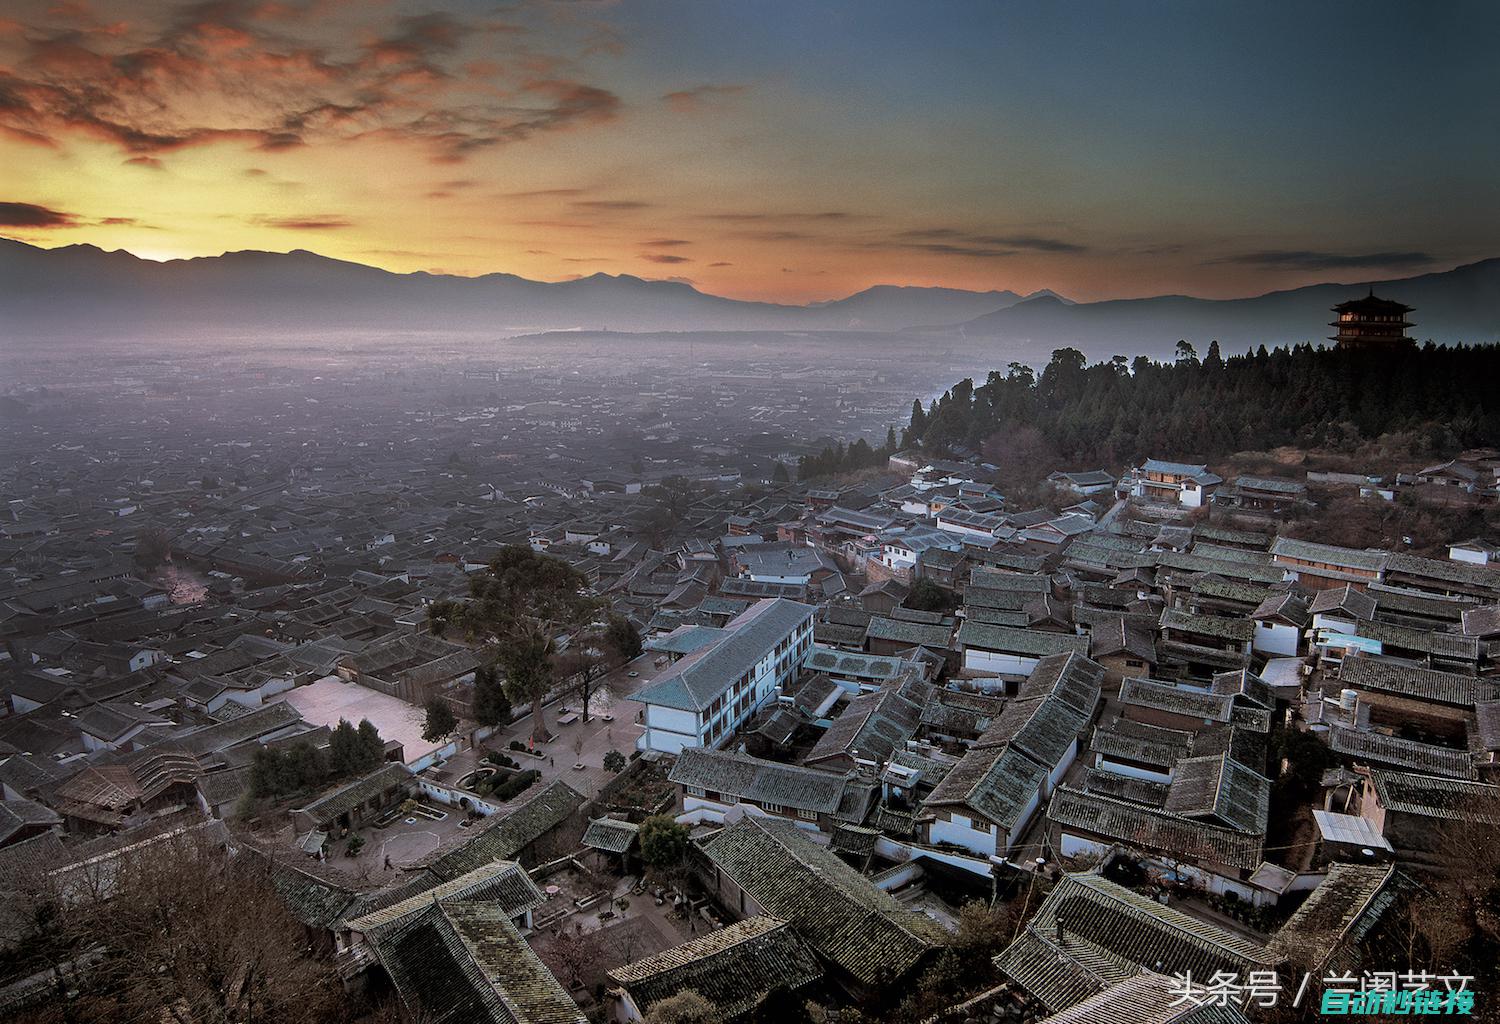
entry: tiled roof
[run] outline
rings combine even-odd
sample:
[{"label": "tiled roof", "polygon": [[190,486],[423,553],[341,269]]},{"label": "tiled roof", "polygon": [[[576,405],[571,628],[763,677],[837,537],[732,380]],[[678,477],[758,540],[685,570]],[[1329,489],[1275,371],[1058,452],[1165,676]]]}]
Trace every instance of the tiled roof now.
[{"label": "tiled roof", "polygon": [[351,931],[371,933],[390,926],[436,902],[451,899],[493,902],[504,908],[507,917],[514,918],[541,905],[546,899],[520,865],[509,861],[496,861],[434,886],[390,905],[349,920],[344,926]]},{"label": "tiled roof", "polygon": [[1321,973],[1332,967],[1341,972],[1358,970],[1366,940],[1382,919],[1410,890],[1410,882],[1392,865],[1366,865],[1335,863],[1329,866],[1327,877],[1281,927],[1269,944],[1272,951]]},{"label": "tiled roof", "polygon": [[916,622],[893,618],[877,616],[872,618],[866,632],[867,638],[914,646],[925,646],[935,650],[945,650],[949,645],[953,630],[948,625]]},{"label": "tiled roof", "polygon": [[632,822],[612,818],[590,819],[581,841],[583,846],[605,852],[616,853],[625,853],[635,842],[639,833],[639,825]]},{"label": "tiled roof", "polygon": [[924,807],[963,806],[1006,830],[1013,828],[1030,802],[1036,799],[1049,770],[1008,744],[989,748],[971,747],[924,802]]},{"label": "tiled roof", "polygon": [[1388,693],[1409,698],[1462,707],[1468,706],[1494,693],[1495,683],[1458,673],[1446,672],[1373,656],[1351,656],[1344,659],[1339,671],[1339,683],[1346,687]]},{"label": "tiled roof", "polygon": [[492,861],[513,859],[534,841],[564,821],[583,806],[585,798],[562,781],[557,779],[510,812],[489,817],[477,834],[465,836],[459,845],[438,855],[428,862],[429,869],[442,878],[450,879]]},{"label": "tiled roof", "polygon": [[1207,693],[1177,687],[1169,683],[1139,678],[1128,678],[1122,681],[1119,699],[1122,705],[1132,705],[1215,722],[1229,722],[1234,700],[1226,695]]},{"label": "tiled roof", "polygon": [[705,839],[701,848],[713,863],[769,914],[784,919],[823,957],[866,986],[902,977],[947,935],[925,915],[905,907],[792,824],[748,816]]},{"label": "tiled roof", "polygon": [[688,710],[703,710],[773,651],[777,644],[813,616],[815,608],[779,597],[760,601],[727,625],[725,635],[715,642],[677,661],[634,696],[638,701]]},{"label": "tiled roof", "polygon": [[1194,614],[1174,609],[1166,609],[1161,616],[1160,625],[1163,630],[1172,630],[1240,642],[1249,642],[1254,638],[1255,623],[1247,618],[1232,618],[1223,616]]},{"label": "tiled roof", "polygon": [[1399,737],[1335,726],[1328,733],[1329,748],[1336,753],[1363,763],[1392,767],[1458,779],[1474,780],[1478,777],[1468,752]]},{"label": "tiled roof", "polygon": [[432,903],[371,940],[371,944],[411,1016],[436,1024],[584,1024],[585,1018],[572,999],[521,937],[502,907],[491,903],[455,901]]},{"label": "tiled roof", "polygon": [[1356,549],[1306,541],[1285,537],[1278,537],[1271,548],[1273,556],[1305,562],[1324,564],[1340,568],[1379,572],[1384,571],[1391,557],[1389,552],[1364,549]]},{"label": "tiled roof", "polygon": [[1062,785],[1054,793],[1047,812],[1049,821],[1068,830],[1079,830],[1120,842],[1148,854],[1152,853],[1251,870],[1261,861],[1262,837],[1196,821]]},{"label": "tiled roof", "polygon": [[337,788],[299,809],[300,813],[311,815],[321,822],[330,821],[380,795],[392,787],[411,785],[413,781],[412,773],[404,764],[387,762],[380,767],[362,777]]},{"label": "tiled roof", "polygon": [[[1060,1012],[1040,1019],[1036,1024],[1248,1024],[1248,1019],[1239,1009],[1213,1002],[1184,998],[1182,981],[1147,970],[1116,983]],[[1209,979],[1195,979],[1195,989],[1198,983]]]},{"label": "tiled roof", "polygon": [[1231,971],[1237,975],[1274,966],[1276,959],[1260,944],[1196,918],[1092,874],[1066,874],[1043,903],[1021,937],[996,958],[997,967],[1054,1011],[1063,1010],[1139,972],[1144,964],[1165,975],[1191,974],[1196,978],[1209,978],[1217,971]]},{"label": "tiled roof", "polygon": [[1176,763],[1163,810],[1189,818],[1214,819],[1247,834],[1265,835],[1269,811],[1271,784],[1269,779],[1234,760],[1227,754],[1187,758]]},{"label": "tiled roof", "polygon": [[1374,769],[1369,773],[1379,801],[1386,810],[1432,818],[1500,824],[1500,786],[1482,783],[1407,772]]},{"label": "tiled roof", "polygon": [[761,804],[768,803],[796,809],[831,814],[838,810],[849,781],[846,775],[756,758],[748,755],[697,747],[683,749],[668,776],[673,783],[729,795]]},{"label": "tiled roof", "polygon": [[652,1004],[689,989],[704,997],[726,1021],[736,1021],[753,1010],[773,989],[795,992],[822,979],[823,972],[813,952],[786,922],[768,916],[754,916],[709,934],[609,971],[610,982],[627,990],[637,1006],[649,1015]]},{"label": "tiled roof", "polygon": [[1010,745],[1050,771],[1064,760],[1071,745],[1076,743],[1089,724],[1089,717],[1054,696],[1011,701],[973,745],[979,749]]},{"label": "tiled roof", "polygon": [[1089,646],[1089,638],[1072,634],[1046,632],[968,621],[958,629],[957,641],[960,645],[1036,657],[1072,652],[1087,657]]}]

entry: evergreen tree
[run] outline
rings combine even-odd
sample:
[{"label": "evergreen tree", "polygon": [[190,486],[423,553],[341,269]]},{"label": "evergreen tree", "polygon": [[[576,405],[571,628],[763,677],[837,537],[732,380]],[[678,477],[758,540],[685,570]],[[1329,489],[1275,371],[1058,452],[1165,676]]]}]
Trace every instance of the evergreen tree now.
[{"label": "evergreen tree", "polygon": [[457,729],[457,720],[445,701],[435,695],[424,704],[425,717],[421,737],[428,742],[438,742],[450,736]]},{"label": "evergreen tree", "polygon": [[505,691],[504,681],[493,663],[483,663],[476,668],[474,683],[473,707],[475,720],[485,726],[498,727],[509,724],[513,709],[512,704]]}]

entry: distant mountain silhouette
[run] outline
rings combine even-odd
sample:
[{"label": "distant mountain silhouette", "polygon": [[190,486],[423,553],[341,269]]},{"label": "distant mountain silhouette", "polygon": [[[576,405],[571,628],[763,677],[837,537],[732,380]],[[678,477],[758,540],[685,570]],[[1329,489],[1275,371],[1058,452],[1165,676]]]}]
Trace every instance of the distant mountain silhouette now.
[{"label": "distant mountain silhouette", "polygon": [[1218,300],[1173,296],[1067,304],[1047,295],[1031,298],[958,325],[923,328],[924,334],[1004,343],[1007,349],[1023,354],[1027,361],[1046,360],[1053,349],[1071,345],[1098,359],[1115,354],[1168,355],[1179,339],[1189,340],[1201,355],[1215,338],[1227,356],[1261,344],[1321,343],[1329,334],[1330,306],[1370,291],[1415,307],[1413,338],[1448,343],[1500,342],[1500,259],[1490,259],[1446,271],[1405,278],[1347,284],[1319,284],[1242,299]]},{"label": "distant mountain silhouette", "polygon": [[32,340],[225,331],[463,331],[505,336],[563,330],[650,332],[790,331],[903,332],[958,349],[970,344],[1031,362],[1045,362],[1053,348],[1072,345],[1092,356],[1170,353],[1179,337],[1203,350],[1216,337],[1227,354],[1255,345],[1322,340],[1331,305],[1370,289],[1416,307],[1416,337],[1448,343],[1500,340],[1500,258],[1407,279],[1311,286],[1244,299],[1212,300],[1179,296],[1073,303],[1045,289],[1024,297],[1012,292],[879,285],[839,300],[802,306],[735,300],[706,294],[685,283],[601,274],[549,284],[500,273],[471,278],[423,273],[399,274],[302,250],[285,253],[250,251],[159,263],[83,244],[47,249],[0,238],[0,335],[20,346]]},{"label": "distant mountain silhouette", "polygon": [[489,331],[501,336],[552,330],[682,331],[825,329],[901,329],[917,324],[954,324],[1000,309],[1023,298],[1012,292],[975,292],[941,288],[876,287],[838,301],[804,307],[734,300],[706,294],[684,283],[599,274],[571,281],[547,283],[499,273],[472,278],[424,273],[399,274],[298,249],[287,254],[240,250],[213,257],[155,262],[85,244],[46,249],[0,238],[0,316],[21,334],[129,333],[144,330],[189,330],[208,327]]}]

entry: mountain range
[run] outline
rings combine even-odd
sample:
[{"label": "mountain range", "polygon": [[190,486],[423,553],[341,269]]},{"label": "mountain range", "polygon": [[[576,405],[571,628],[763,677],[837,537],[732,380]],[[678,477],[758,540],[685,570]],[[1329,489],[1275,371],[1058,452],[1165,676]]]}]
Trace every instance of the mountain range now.
[{"label": "mountain range", "polygon": [[179,336],[216,331],[474,331],[496,337],[561,330],[633,332],[823,331],[898,332],[950,347],[955,342],[1005,350],[1013,358],[1044,361],[1053,348],[1071,344],[1092,356],[1169,353],[1180,337],[1202,348],[1215,338],[1228,353],[1250,346],[1322,339],[1332,304],[1373,290],[1417,308],[1415,336],[1445,343],[1500,341],[1500,258],[1404,279],[1310,286],[1248,298],[1220,300],[1173,296],[1074,303],[1048,290],[1025,296],[1012,292],[879,285],[838,300],[802,306],[735,300],[707,294],[685,283],[601,274],[552,284],[499,273],[470,278],[421,272],[399,274],[302,250],[285,253],[246,251],[160,263],[84,244],[48,249],[0,238],[0,329],[19,345],[61,338]]}]

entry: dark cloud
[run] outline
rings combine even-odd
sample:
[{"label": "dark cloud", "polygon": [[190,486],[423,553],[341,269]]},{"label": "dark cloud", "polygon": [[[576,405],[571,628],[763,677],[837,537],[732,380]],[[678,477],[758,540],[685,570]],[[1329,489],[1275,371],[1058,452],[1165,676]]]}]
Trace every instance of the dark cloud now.
[{"label": "dark cloud", "polygon": [[662,101],[674,110],[686,113],[697,112],[720,98],[741,93],[746,90],[746,86],[734,84],[704,84],[692,88],[670,92],[661,97]]},{"label": "dark cloud", "polygon": [[704,219],[729,222],[810,221],[844,221],[856,219],[858,215],[843,211],[822,211],[806,212],[787,211],[783,212],[723,212],[702,215]]},{"label": "dark cloud", "polygon": [[1411,268],[1433,264],[1438,261],[1430,254],[1418,251],[1403,252],[1337,253],[1296,250],[1265,250],[1225,256],[1208,262],[1258,267],[1262,268],[1299,271],[1377,268]]},{"label": "dark cloud", "polygon": [[332,215],[311,215],[299,217],[258,217],[253,219],[253,223],[262,226],[291,230],[312,231],[335,230],[351,227],[353,222],[343,217]]},{"label": "dark cloud", "polygon": [[651,204],[639,201],[621,200],[580,200],[570,203],[571,206],[582,209],[614,211],[625,211],[649,208]]},{"label": "dark cloud", "polygon": [[75,215],[35,204],[16,202],[0,202],[0,226],[11,227],[38,228],[71,227],[78,225],[79,221]]},{"label": "dark cloud", "polygon": [[758,241],[783,242],[808,240],[814,236],[804,232],[784,230],[746,230],[730,232],[728,234],[736,238]]},{"label": "dark cloud", "polygon": [[[566,61],[546,61],[494,24],[473,24],[442,12],[395,18],[375,14],[359,30],[366,40],[353,49],[324,42],[308,31],[319,19],[282,16],[275,12],[305,5],[251,0],[212,0],[175,7],[165,18],[116,26],[97,25],[82,11],[67,15],[74,27],[62,32],[42,21],[19,25],[15,61],[0,71],[0,134],[49,147],[68,137],[88,137],[116,145],[142,165],[176,150],[230,141],[269,153],[319,142],[385,137],[429,146],[440,161],[454,162],[477,150],[523,140],[535,134],[598,123],[615,117],[621,102],[610,90],[566,76]],[[481,78],[465,57],[482,43],[487,57],[504,58]]]},{"label": "dark cloud", "polygon": [[586,190],[579,188],[554,188],[513,192],[501,194],[501,198],[514,199],[525,199],[547,197],[560,197],[573,196],[585,194]]},{"label": "dark cloud", "polygon": [[659,248],[687,246],[693,244],[690,240],[670,238],[660,238],[658,239],[648,240],[642,243],[647,246]]},{"label": "dark cloud", "polygon": [[726,267],[733,266],[732,262],[724,261],[716,261],[707,265],[712,268],[717,267]]},{"label": "dark cloud", "polygon": [[692,262],[691,258],[671,254],[653,253],[640,254],[642,259],[651,262],[661,264],[679,264]]},{"label": "dark cloud", "polygon": [[994,257],[1017,255],[1022,252],[1060,254],[1076,254],[1088,251],[1089,247],[1058,238],[1027,234],[995,234],[971,232],[945,227],[908,230],[897,234],[892,244],[898,248],[909,248],[942,254]]}]

